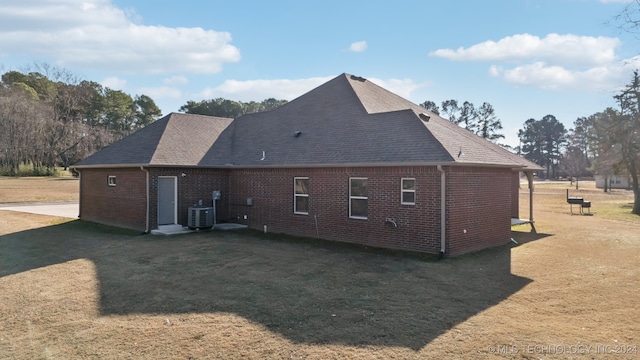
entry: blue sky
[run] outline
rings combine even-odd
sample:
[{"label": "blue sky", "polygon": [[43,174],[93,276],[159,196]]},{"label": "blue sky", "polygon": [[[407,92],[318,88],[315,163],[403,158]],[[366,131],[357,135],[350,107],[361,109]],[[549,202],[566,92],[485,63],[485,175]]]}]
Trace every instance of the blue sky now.
[{"label": "blue sky", "polygon": [[640,67],[640,39],[619,30],[612,20],[630,1],[620,0],[485,0],[437,1],[433,0],[359,1],[352,0],[298,1],[257,1],[78,0],[3,0],[0,4],[0,71],[22,70],[34,63],[46,63],[67,69],[81,77],[130,94],[146,94],[153,98],[165,114],[176,110],[188,101],[221,97],[239,101],[260,101],[269,97],[290,100],[344,72],[362,76],[416,103],[454,99],[471,102],[478,106],[485,102],[492,104],[504,126],[505,144],[517,145],[517,131],[527,119],[553,114],[569,129],[576,118],[590,115],[614,104],[612,97],[618,89],[630,80],[634,69]]}]

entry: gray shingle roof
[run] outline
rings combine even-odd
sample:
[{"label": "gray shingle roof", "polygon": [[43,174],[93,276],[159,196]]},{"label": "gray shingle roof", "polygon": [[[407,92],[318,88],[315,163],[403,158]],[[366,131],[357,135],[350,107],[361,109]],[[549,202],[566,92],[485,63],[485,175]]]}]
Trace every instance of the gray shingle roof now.
[{"label": "gray shingle roof", "polygon": [[[419,164],[449,164],[453,163],[538,168],[536,165],[490,142],[485,140],[449,121],[364,79],[343,74],[273,111],[247,115],[237,118],[222,135],[201,164],[211,166],[287,166]],[[428,122],[420,120],[420,113],[427,113],[430,118]]]},{"label": "gray shingle roof", "polygon": [[[130,164],[220,167],[251,167],[397,165],[467,164],[539,169],[536,165],[382,88],[364,79],[343,74],[272,111],[245,115],[234,120],[174,113],[80,162],[79,166],[97,165]],[[421,113],[426,113],[430,118],[428,122],[421,120]]]},{"label": "gray shingle roof", "polygon": [[74,165],[78,167],[107,166],[170,166],[174,165],[185,166],[197,166],[203,157],[209,150],[220,134],[234,119],[176,113],[171,113],[140,130],[105,148]]}]

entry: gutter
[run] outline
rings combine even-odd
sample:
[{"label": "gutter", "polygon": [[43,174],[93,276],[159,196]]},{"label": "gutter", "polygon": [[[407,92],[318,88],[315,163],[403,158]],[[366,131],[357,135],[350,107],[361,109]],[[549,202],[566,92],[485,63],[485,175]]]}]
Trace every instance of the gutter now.
[{"label": "gutter", "polygon": [[207,165],[167,164],[131,163],[133,164],[106,164],[80,165],[73,168],[77,169],[106,168],[135,168],[139,167],[154,168],[182,168],[205,169],[227,169],[231,170],[238,169],[255,169],[294,168],[334,168],[357,167],[394,167],[417,166],[423,166],[427,167],[434,166],[445,166],[452,167],[456,166],[463,167],[469,166],[485,168],[506,168],[514,170],[536,170],[519,164],[494,164],[452,161],[428,162],[412,161],[410,162],[360,162],[338,163],[325,163],[287,164],[283,163],[279,164],[243,164],[238,165],[229,163],[222,165]]},{"label": "gutter", "polygon": [[437,165],[437,169],[441,176],[441,247],[440,252],[438,258],[441,259],[444,257],[446,249],[446,175],[441,165]]},{"label": "gutter", "polygon": [[144,171],[146,174],[146,217],[145,230],[145,234],[149,234],[149,210],[150,206],[149,191],[149,170],[145,168],[143,167],[145,166],[140,166],[141,171]]}]

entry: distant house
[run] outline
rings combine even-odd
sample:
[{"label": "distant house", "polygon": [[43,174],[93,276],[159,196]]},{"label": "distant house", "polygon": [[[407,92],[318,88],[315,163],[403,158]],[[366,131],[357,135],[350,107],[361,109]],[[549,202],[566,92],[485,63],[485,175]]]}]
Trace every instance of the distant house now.
[{"label": "distant house", "polygon": [[216,204],[216,221],[241,223],[258,230],[361,244],[375,247],[454,255],[508,243],[511,237],[511,219],[518,218],[519,172],[524,171],[530,180],[538,166],[360,77],[342,74],[281,107],[271,111],[246,115],[233,119],[173,113],[74,165],[80,173],[80,219],[145,231],[171,226],[186,225],[189,207],[201,202],[212,205],[212,192],[218,190],[221,194]]},{"label": "distant house", "polygon": [[630,175],[612,175],[606,177],[602,175],[595,175],[596,188],[601,188],[602,190],[605,186],[605,179],[607,182],[607,187],[613,189],[631,189],[632,180]]}]

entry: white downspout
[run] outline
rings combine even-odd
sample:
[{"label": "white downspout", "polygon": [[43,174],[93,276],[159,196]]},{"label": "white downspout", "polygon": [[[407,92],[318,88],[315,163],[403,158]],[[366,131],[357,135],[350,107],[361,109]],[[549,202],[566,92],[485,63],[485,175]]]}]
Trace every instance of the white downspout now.
[{"label": "white downspout", "polygon": [[149,233],[149,210],[150,206],[149,195],[149,171],[142,166],[139,168],[146,173],[146,218],[145,229],[145,233]]},{"label": "white downspout", "polygon": [[445,254],[446,248],[446,175],[441,165],[437,165],[437,169],[440,173],[441,177],[441,247],[439,257],[439,259],[443,258]]},{"label": "white downspout", "polygon": [[77,170],[79,169],[74,168],[75,171],[78,172],[79,188],[79,198],[78,217],[79,219],[83,219],[81,218],[82,210],[82,178],[81,180],[82,175],[81,171]]}]

